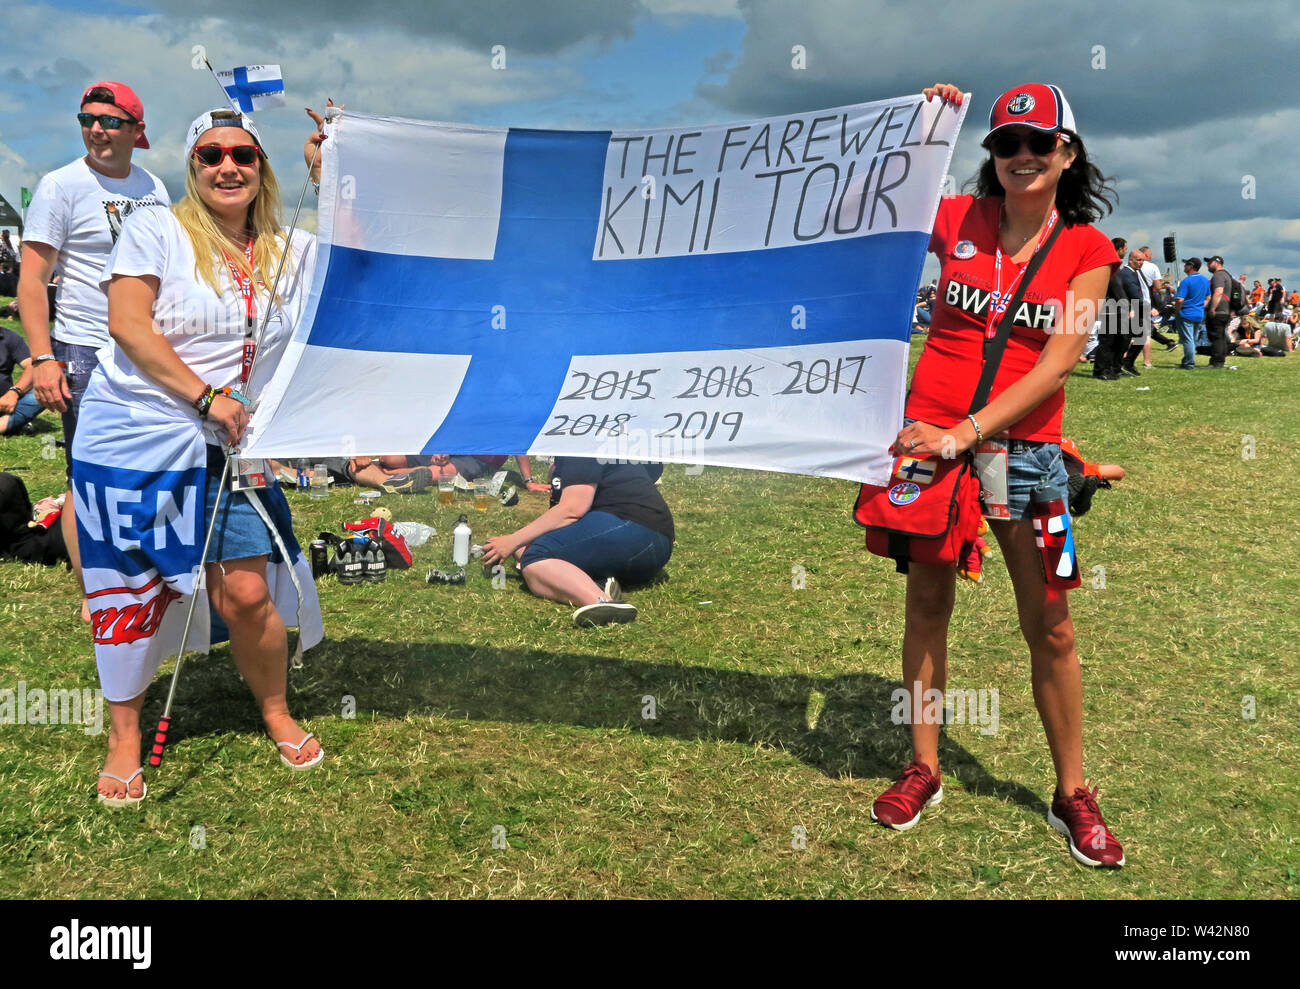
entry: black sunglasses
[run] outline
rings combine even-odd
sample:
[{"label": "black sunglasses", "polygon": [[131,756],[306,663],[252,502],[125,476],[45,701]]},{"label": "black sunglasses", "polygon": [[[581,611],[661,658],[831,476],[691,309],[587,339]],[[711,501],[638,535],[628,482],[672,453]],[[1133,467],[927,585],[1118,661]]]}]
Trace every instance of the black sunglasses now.
[{"label": "black sunglasses", "polygon": [[255,145],[224,146],[216,144],[197,145],[193,150],[194,157],[205,167],[214,167],[220,164],[227,154],[236,165],[247,167],[252,165],[258,160],[259,148]]},{"label": "black sunglasses", "polygon": [[1046,156],[1056,151],[1058,135],[1065,144],[1070,140],[1065,134],[1034,131],[1027,135],[1006,131],[1001,131],[991,136],[984,144],[996,158],[1011,158],[1019,152],[1023,144],[1027,144],[1031,153],[1038,156]]},{"label": "black sunglasses", "polygon": [[94,114],[86,112],[79,112],[76,117],[83,128],[91,128],[97,119],[104,130],[116,130],[127,124],[133,124],[137,122],[131,118],[105,114]]}]

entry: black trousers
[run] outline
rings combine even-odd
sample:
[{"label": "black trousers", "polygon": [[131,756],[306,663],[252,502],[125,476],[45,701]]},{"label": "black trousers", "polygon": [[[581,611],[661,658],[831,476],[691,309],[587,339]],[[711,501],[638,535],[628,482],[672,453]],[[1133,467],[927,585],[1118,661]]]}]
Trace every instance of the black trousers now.
[{"label": "black trousers", "polygon": [[1227,348],[1227,334],[1226,329],[1231,317],[1226,314],[1219,315],[1206,314],[1206,329],[1211,348],[1210,366],[1223,366],[1226,360]]}]

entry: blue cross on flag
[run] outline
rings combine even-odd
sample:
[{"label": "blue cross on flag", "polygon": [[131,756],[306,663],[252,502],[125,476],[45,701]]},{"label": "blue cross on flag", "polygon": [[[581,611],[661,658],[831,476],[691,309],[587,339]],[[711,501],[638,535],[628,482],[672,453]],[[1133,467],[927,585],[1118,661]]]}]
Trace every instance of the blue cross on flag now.
[{"label": "blue cross on flag", "polygon": [[254,65],[216,71],[215,75],[233,103],[243,114],[285,105],[283,77],[279,65]]},{"label": "blue cross on flag", "polygon": [[933,481],[935,474],[934,468],[925,461],[903,456],[900,461],[896,474],[897,477],[912,481],[919,484],[928,484]]}]

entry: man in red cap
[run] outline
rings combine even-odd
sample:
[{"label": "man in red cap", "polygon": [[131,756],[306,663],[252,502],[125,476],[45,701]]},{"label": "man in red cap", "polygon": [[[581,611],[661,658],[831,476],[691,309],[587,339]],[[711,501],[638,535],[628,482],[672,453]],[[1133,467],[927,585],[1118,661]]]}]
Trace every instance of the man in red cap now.
[{"label": "man in red cap", "polygon": [[[77,116],[86,154],[43,177],[37,185],[27,214],[18,297],[22,326],[32,353],[34,393],[41,406],[62,413],[68,477],[71,471],[70,455],[80,400],[97,361],[96,352],[109,344],[106,296],[99,286],[100,275],[127,215],[140,206],[171,203],[161,179],[131,161],[134,148],[148,148],[142,102],[129,87],[116,81],[98,82],[84,90]],[[81,576],[74,513],[65,509],[61,519],[65,541],[79,580]],[[46,287],[56,267],[60,273],[53,334],[49,326],[50,314]],[[70,491],[65,505],[75,505]],[[90,619],[83,600],[83,619]]]}]

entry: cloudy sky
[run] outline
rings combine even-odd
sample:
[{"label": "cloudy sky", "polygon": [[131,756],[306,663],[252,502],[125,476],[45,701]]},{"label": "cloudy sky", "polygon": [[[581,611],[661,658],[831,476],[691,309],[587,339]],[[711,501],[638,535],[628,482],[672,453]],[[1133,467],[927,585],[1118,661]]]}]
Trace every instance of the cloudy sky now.
[{"label": "cloudy sky", "polygon": [[[1180,255],[1223,253],[1232,272],[1300,282],[1300,202],[1296,183],[1300,90],[1295,84],[1300,19],[1280,15],[1276,1],[1050,5],[1014,0],[939,2],[884,0],[402,0],[395,2],[229,0],[206,8],[185,0],[6,0],[0,65],[0,193],[17,206],[20,188],[84,152],[74,114],[83,87],[102,78],[126,81],[141,95],[153,148],[135,158],[180,193],[184,125],[221,98],[213,78],[194,65],[199,47],[218,68],[261,63],[282,64],[290,107],[263,112],[258,119],[274,161],[291,161],[309,128],[301,106],[322,107],[327,95],[357,110],[476,124],[595,129],[718,122],[900,96],[942,79],[974,93],[974,105],[952,166],[959,185],[976,170],[988,107],[998,92],[1025,81],[1056,82],[1067,94],[1093,160],[1116,181],[1120,205],[1101,229],[1157,248],[1161,237],[1176,230]],[[504,52],[505,68],[493,68],[494,46]]]}]

